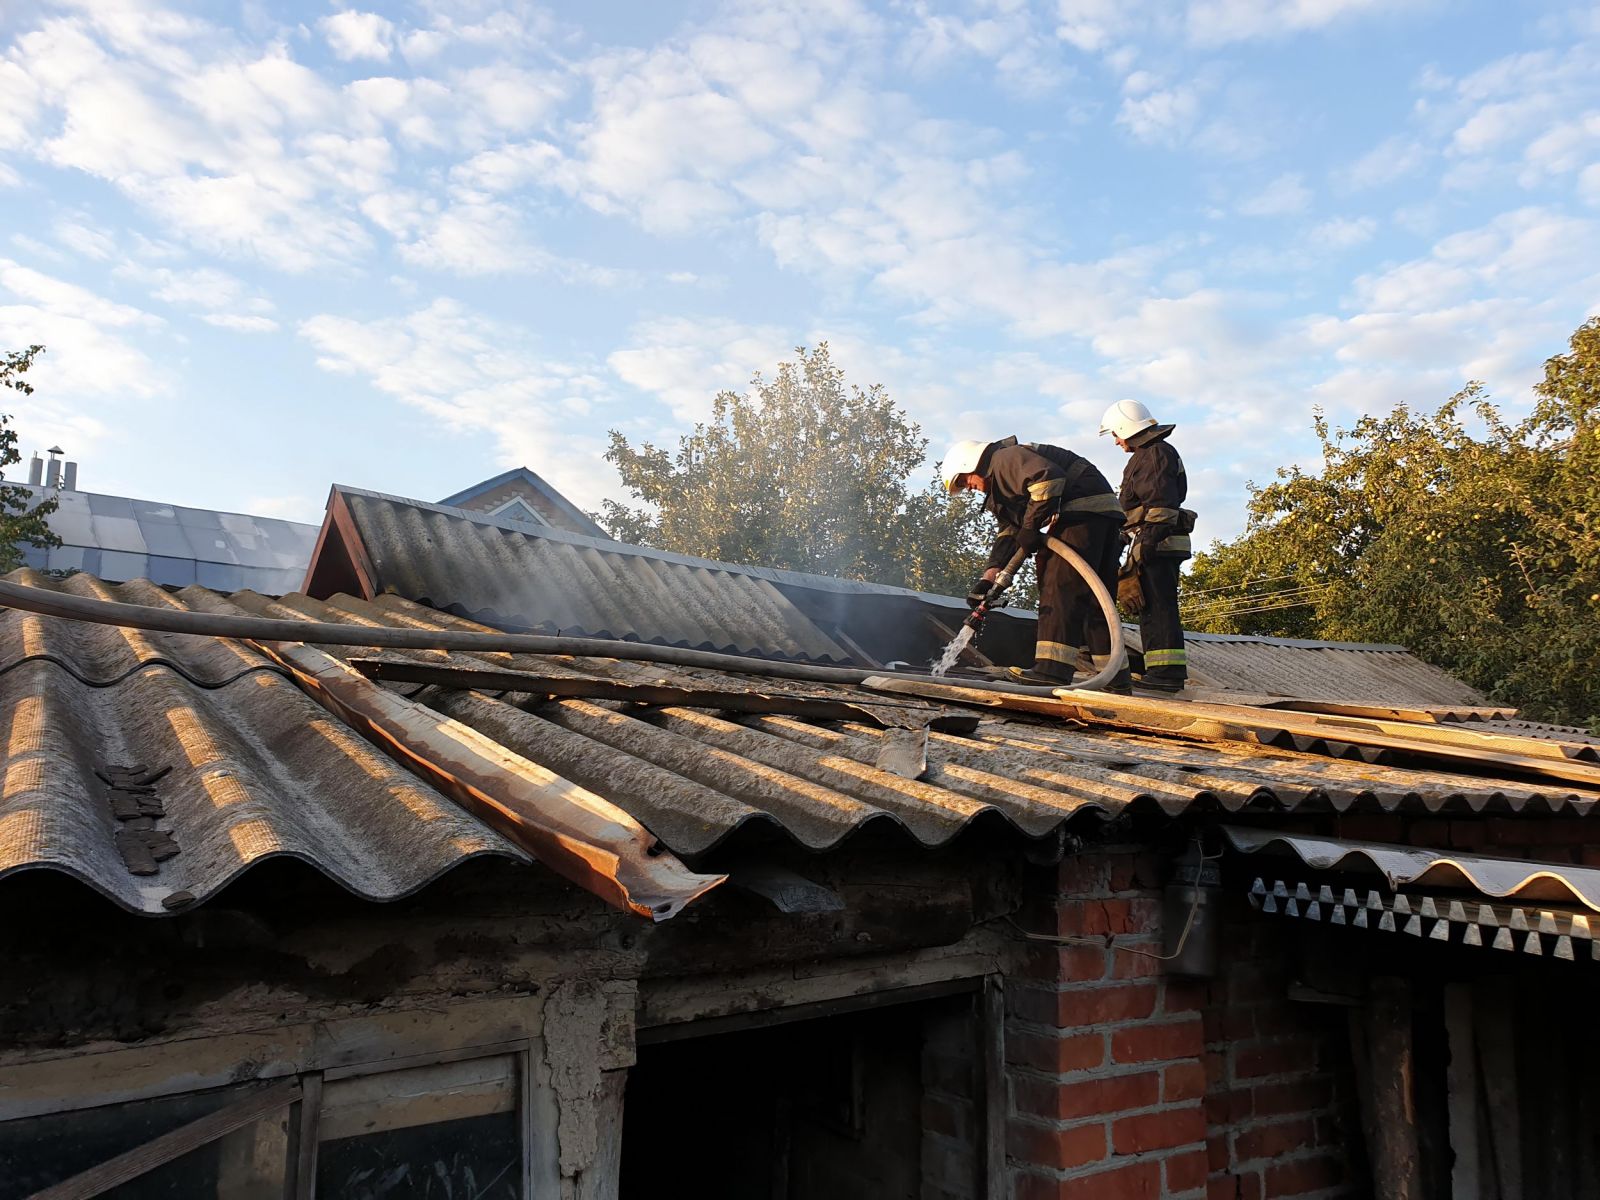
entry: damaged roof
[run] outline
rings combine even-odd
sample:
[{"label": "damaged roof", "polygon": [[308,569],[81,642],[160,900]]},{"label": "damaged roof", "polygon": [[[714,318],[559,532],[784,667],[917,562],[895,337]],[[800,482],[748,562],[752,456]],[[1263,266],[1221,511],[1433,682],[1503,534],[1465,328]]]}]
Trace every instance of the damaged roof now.
[{"label": "damaged roof", "polygon": [[[1261,712],[1268,733],[1254,743],[1135,732],[1018,712],[964,710],[970,733],[934,726],[953,709],[923,698],[641,662],[492,653],[387,650],[387,662],[522,672],[596,693],[621,685],[670,685],[701,696],[701,702],[640,704],[599,694],[554,699],[531,681],[501,690],[411,682],[386,685],[623,810],[675,854],[693,858],[757,837],[824,851],[869,828],[885,827],[928,848],[946,844],[977,821],[1033,837],[1120,813],[1413,811],[1432,814],[1587,813],[1600,791],[1567,781],[1333,758],[1326,738],[1271,743],[1271,723],[1291,715]],[[257,861],[277,855],[302,857],[357,894],[379,900],[404,895],[466,859],[490,854],[527,861],[522,850],[376,750],[304,694],[271,659],[239,641],[80,623],[0,610],[0,727],[7,737],[0,797],[0,876],[41,866],[69,872],[132,909],[159,913],[173,896],[204,899]],[[23,571],[14,580],[80,595],[174,609],[427,629],[482,628],[395,596],[269,599],[249,591],[225,596],[195,586],[172,593],[144,581],[114,586],[81,574],[58,584]],[[712,692],[851,705],[824,718],[793,712],[728,712]],[[379,658],[372,650],[329,648],[345,661]],[[1140,701],[1186,713],[1185,701]]]}]

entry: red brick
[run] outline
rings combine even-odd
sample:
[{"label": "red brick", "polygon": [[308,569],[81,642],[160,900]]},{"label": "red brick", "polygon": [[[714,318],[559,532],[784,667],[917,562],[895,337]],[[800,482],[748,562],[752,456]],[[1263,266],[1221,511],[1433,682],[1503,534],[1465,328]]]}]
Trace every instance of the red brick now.
[{"label": "red brick", "polygon": [[1173,1015],[1198,1012],[1205,1007],[1209,999],[1207,984],[1191,981],[1169,981],[1165,989],[1163,999],[1163,1012]]},{"label": "red brick", "polygon": [[1328,1080],[1308,1079],[1282,1083],[1257,1085],[1253,1090],[1253,1110],[1256,1115],[1267,1117],[1314,1111],[1325,1107],[1332,1101],[1332,1086]]},{"label": "red brick", "polygon": [[1064,858],[1057,869],[1057,888],[1062,898],[1067,899],[1079,897],[1106,897],[1114,890],[1110,885],[1111,870],[1111,856],[1103,854],[1079,854]]},{"label": "red brick", "polygon": [[1274,1075],[1308,1071],[1315,1065],[1315,1044],[1309,1041],[1300,1039],[1285,1039],[1236,1048],[1234,1061],[1235,1077],[1240,1081]]},{"label": "red brick", "polygon": [[1588,866],[1600,866],[1600,846],[1584,846],[1581,851],[1581,864]]},{"label": "red brick", "polygon": [[1209,1127],[1224,1127],[1249,1118],[1253,1113],[1251,1092],[1247,1089],[1213,1092],[1205,1096],[1203,1102]]},{"label": "red brick", "polygon": [[1260,1175],[1251,1172],[1239,1174],[1231,1174],[1209,1180],[1207,1186],[1207,1200],[1261,1200],[1262,1190]]},{"label": "red brick", "polygon": [[1409,844],[1441,849],[1451,848],[1451,822],[1443,819],[1415,819],[1411,824],[1408,837]]},{"label": "red brick", "polygon": [[1206,1138],[1206,1126],[1203,1112],[1199,1105],[1122,1118],[1114,1122],[1112,1128],[1112,1147],[1117,1154],[1127,1155],[1200,1143]]},{"label": "red brick", "polygon": [[1060,1027],[1067,1028],[1146,1019],[1154,1013],[1159,991],[1158,984],[1148,982],[1122,986],[1066,991],[1059,994],[1057,1022]]},{"label": "red brick", "polygon": [[1056,1009],[1056,992],[1052,989],[1033,987],[1006,986],[1005,991],[1005,1004],[1008,1014],[1020,1020],[1047,1025],[1054,1024]]},{"label": "red brick", "polygon": [[1206,1088],[1205,1072],[1201,1063],[1190,1061],[1169,1066],[1164,1070],[1162,1096],[1164,1102],[1188,1101],[1198,1099],[1204,1095]]},{"label": "red brick", "polygon": [[[1131,953],[1125,949],[1112,954],[1112,977],[1118,979],[1153,978],[1161,974],[1161,962],[1150,954]],[[1161,952],[1159,944],[1152,940],[1146,947],[1154,954]],[[1119,939],[1119,945],[1128,945],[1127,939]]]},{"label": "red brick", "polygon": [[1056,1035],[1014,1031],[1006,1031],[1006,1057],[1008,1062],[1043,1072],[1061,1074],[1097,1067],[1104,1063],[1106,1034],[1100,1033]]},{"label": "red brick", "polygon": [[1204,1052],[1202,1024],[1197,1018],[1166,1023],[1140,1026],[1117,1031],[1112,1035],[1112,1060],[1118,1063],[1132,1063],[1189,1058],[1196,1058]]},{"label": "red brick", "polygon": [[1488,833],[1482,820],[1452,820],[1451,825],[1451,843],[1453,847],[1475,849],[1488,845]]},{"label": "red brick", "polygon": [[1007,1130],[1007,1148],[1009,1156],[1021,1162],[1066,1170],[1101,1161],[1108,1155],[1105,1124],[1096,1122],[1063,1130],[1055,1130],[1013,1122]]},{"label": "red brick", "polygon": [[1210,1169],[1214,1172],[1225,1170],[1230,1166],[1231,1161],[1226,1136],[1208,1136],[1206,1143],[1206,1149]]},{"label": "red brick", "polygon": [[1162,886],[1163,876],[1160,857],[1153,853],[1145,852],[1115,856],[1110,865],[1110,885],[1113,892],[1118,893],[1134,890],[1154,891]]},{"label": "red brick", "polygon": [[1058,934],[1062,936],[1099,936],[1138,933],[1159,928],[1159,903],[1153,900],[1143,899],[1107,899],[1099,900],[1065,901],[1058,904],[1056,922]]},{"label": "red brick", "polygon": [[1343,1173],[1337,1158],[1320,1156],[1312,1158],[1269,1166],[1265,1172],[1263,1196],[1267,1200],[1279,1197],[1295,1196],[1336,1186],[1342,1181]]},{"label": "red brick", "polygon": [[1315,1147],[1317,1139],[1315,1122],[1309,1118],[1297,1118],[1292,1120],[1255,1126],[1234,1136],[1235,1161],[1242,1162],[1258,1159],[1281,1159],[1302,1150]]},{"label": "red brick", "polygon": [[1285,1001],[1274,1001],[1257,1006],[1255,1012],[1256,1033],[1261,1039],[1315,1030],[1306,1006],[1294,1006]]},{"label": "red brick", "polygon": [[1065,946],[1057,953],[1057,979],[1061,982],[1092,982],[1105,978],[1110,961],[1114,956],[1107,950],[1098,946]]},{"label": "red brick", "polygon": [[1206,1153],[1199,1150],[1172,1156],[1165,1160],[1166,1184],[1168,1193],[1178,1193],[1195,1190],[1205,1185],[1208,1172]]},{"label": "red brick", "polygon": [[1159,1102],[1160,1078],[1155,1071],[1085,1080],[1081,1082],[1058,1084],[1018,1078],[1015,1087],[1018,1109],[1059,1120],[1070,1120],[1149,1107]]},{"label": "red brick", "polygon": [[1062,1181],[1054,1195],[1057,1200],[1158,1200],[1161,1194],[1161,1167],[1159,1161],[1147,1160],[1082,1177]]}]

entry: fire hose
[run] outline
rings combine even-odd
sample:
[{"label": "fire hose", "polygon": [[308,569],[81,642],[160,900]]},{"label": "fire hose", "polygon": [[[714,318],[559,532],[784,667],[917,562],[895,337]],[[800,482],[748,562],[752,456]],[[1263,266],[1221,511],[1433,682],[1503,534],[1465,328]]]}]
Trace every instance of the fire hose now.
[{"label": "fire hose", "polygon": [[[47,616],[149,631],[228,638],[376,648],[506,652],[643,661],[820,683],[859,684],[872,676],[934,681],[927,673],[832,667],[617,640],[552,635],[363,626],[162,608],[87,597],[0,580],[0,606]],[[1121,626],[1109,593],[1085,561],[1068,547],[1050,537],[1046,545],[1065,558],[1087,579],[1111,625],[1113,666],[1119,662],[1123,644]],[[1054,689],[991,681],[962,683],[1014,694],[1050,696]],[[1108,668],[1080,687],[1102,688],[1115,671]]]},{"label": "fire hose", "polygon": [[[1074,686],[1074,690],[1102,690],[1126,665],[1126,646],[1120,619],[1112,595],[1098,575],[1085,559],[1073,549],[1053,536],[1047,536],[1045,546],[1071,565],[1090,588],[1107,622],[1110,633],[1109,663],[1091,678]],[[974,632],[974,640],[979,635],[989,612],[1011,584],[1030,551],[1020,548],[997,575],[989,591],[965,622]]]}]

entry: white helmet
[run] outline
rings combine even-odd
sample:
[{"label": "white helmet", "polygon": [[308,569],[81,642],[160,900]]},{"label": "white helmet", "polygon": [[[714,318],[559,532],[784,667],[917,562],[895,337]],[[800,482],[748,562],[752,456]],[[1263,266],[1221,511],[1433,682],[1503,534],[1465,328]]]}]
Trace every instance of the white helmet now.
[{"label": "white helmet", "polygon": [[1109,407],[1103,416],[1099,433],[1103,436],[1109,433],[1125,440],[1138,432],[1156,425],[1157,421],[1143,403],[1132,400],[1120,400]]},{"label": "white helmet", "polygon": [[946,452],[941,461],[941,477],[947,492],[953,493],[958,490],[956,483],[958,477],[975,472],[984,452],[990,443],[966,440],[954,443]]}]

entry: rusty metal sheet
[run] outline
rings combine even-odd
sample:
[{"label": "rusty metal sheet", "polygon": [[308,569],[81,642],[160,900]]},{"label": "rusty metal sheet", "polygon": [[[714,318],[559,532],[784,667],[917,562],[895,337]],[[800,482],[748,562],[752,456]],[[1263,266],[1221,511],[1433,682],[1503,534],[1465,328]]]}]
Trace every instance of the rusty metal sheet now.
[{"label": "rusty metal sheet", "polygon": [[546,866],[618,907],[660,922],[673,916],[686,905],[725,881],[725,876],[694,874],[625,812],[590,791],[517,754],[466,725],[446,720],[411,701],[381,688],[333,656],[302,643],[263,643],[263,650],[291,672],[297,683],[328,710],[512,841],[529,849]]}]

